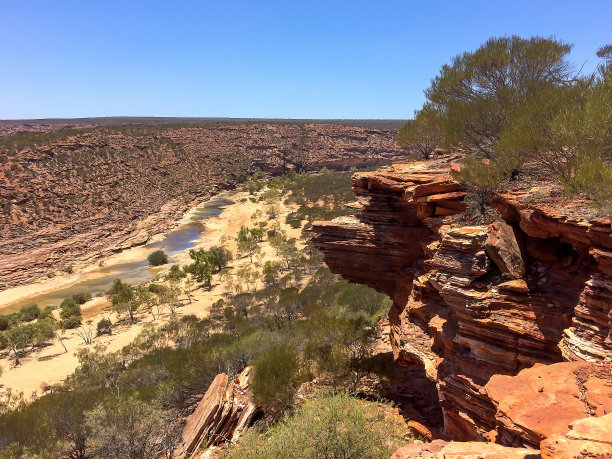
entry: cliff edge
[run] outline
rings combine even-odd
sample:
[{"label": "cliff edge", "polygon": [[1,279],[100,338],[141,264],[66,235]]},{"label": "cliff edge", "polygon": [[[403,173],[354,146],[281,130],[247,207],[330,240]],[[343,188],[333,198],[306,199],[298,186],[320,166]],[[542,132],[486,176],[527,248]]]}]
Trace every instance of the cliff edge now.
[{"label": "cliff edge", "polygon": [[[467,193],[450,173],[461,158],[450,156],[431,161],[390,166],[370,173],[356,173],[352,178],[358,216],[313,224],[314,243],[324,254],[328,267],[351,281],[368,285],[388,295],[394,302],[389,314],[393,355],[400,364],[421,366],[436,385],[444,418],[443,437],[456,441],[487,441],[515,447],[540,448],[554,455],[544,457],[561,457],[563,444],[569,448],[572,426],[584,418],[598,420],[602,429],[608,428],[612,407],[612,226],[609,218],[586,217],[589,202],[565,198],[552,182],[521,183],[494,196],[488,204],[498,212],[498,218],[486,225],[466,225],[462,222]],[[610,437],[584,451],[612,452]],[[555,436],[564,439],[552,446]]]}]

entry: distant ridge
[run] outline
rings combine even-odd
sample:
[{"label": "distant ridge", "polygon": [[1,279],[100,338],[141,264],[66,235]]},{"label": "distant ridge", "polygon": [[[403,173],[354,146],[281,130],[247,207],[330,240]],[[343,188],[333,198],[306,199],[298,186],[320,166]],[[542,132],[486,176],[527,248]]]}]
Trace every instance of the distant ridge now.
[{"label": "distant ridge", "polygon": [[129,124],[154,125],[168,124],[172,125],[179,124],[222,124],[255,123],[300,124],[310,123],[331,124],[362,127],[368,128],[399,129],[407,120],[387,119],[301,119],[279,118],[240,118],[218,117],[150,117],[128,116],[112,116],[110,117],[59,118],[25,119],[0,120],[1,125],[34,125],[39,124],[52,125],[57,124],[62,129],[70,125],[109,126]]}]

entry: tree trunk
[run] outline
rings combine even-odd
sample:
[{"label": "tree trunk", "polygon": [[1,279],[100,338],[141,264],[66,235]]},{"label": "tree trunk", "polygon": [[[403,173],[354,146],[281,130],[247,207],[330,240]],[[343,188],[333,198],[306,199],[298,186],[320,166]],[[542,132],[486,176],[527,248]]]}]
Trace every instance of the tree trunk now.
[{"label": "tree trunk", "polygon": [[59,340],[61,344],[64,349],[65,353],[67,353],[67,349],[63,341],[62,337],[58,337]]}]

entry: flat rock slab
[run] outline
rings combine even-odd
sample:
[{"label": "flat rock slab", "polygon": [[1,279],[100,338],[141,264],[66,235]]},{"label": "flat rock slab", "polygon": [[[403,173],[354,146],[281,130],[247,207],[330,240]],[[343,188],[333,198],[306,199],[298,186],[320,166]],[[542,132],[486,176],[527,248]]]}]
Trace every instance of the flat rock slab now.
[{"label": "flat rock slab", "polygon": [[391,459],[410,459],[414,458],[429,459],[536,459],[540,457],[539,451],[526,448],[513,448],[491,443],[477,442],[446,442],[441,440],[437,440],[430,443],[424,444],[411,444],[401,448],[394,453]]},{"label": "flat rock slab", "polygon": [[484,388],[490,398],[497,406],[496,418],[498,431],[501,435],[501,444],[513,444],[523,439],[529,445],[537,447],[541,441],[553,435],[566,434],[573,422],[589,416],[596,417],[612,413],[612,386],[610,379],[612,364],[601,364],[582,362],[562,362],[546,366],[539,364],[524,370],[515,376],[494,375]]}]

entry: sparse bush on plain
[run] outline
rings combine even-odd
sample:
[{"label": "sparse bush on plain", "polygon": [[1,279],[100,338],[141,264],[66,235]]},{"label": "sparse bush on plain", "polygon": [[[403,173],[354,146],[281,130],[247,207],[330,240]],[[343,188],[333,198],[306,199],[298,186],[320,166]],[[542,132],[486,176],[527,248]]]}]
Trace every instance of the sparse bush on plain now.
[{"label": "sparse bush on plain", "polygon": [[[347,289],[360,288],[338,280],[322,266],[320,255],[309,246],[302,251],[277,228],[267,235],[258,224],[254,229],[247,228],[242,232],[255,243],[265,235],[284,260],[265,264],[263,271],[253,264],[232,273],[247,287],[247,291],[221,299],[212,306],[209,319],[199,320],[193,316],[175,316],[168,322],[157,326],[146,324],[133,342],[120,351],[112,353],[95,344],[78,350],[79,366],[59,389],[68,396],[63,402],[46,395],[19,412],[20,426],[30,425],[36,437],[18,433],[2,438],[10,422],[15,422],[17,412],[0,418],[0,448],[13,448],[21,454],[82,457],[98,454],[105,457],[120,451],[145,451],[132,446],[140,443],[127,438],[131,428],[121,413],[133,413],[134,424],[160,440],[150,448],[173,444],[173,438],[158,436],[155,422],[138,407],[120,407],[119,403],[145,402],[152,407],[156,417],[168,425],[167,416],[190,411],[220,371],[233,377],[250,364],[255,366],[253,392],[266,408],[266,416],[280,419],[292,406],[296,391],[302,382],[317,377],[326,384],[341,388],[353,385],[353,380],[361,375],[360,358],[364,353],[362,344],[372,330],[373,317],[369,314],[380,306],[376,296],[363,290],[351,294]],[[270,189],[284,189],[285,185],[295,190],[295,198],[306,210],[311,195],[317,197],[317,188],[326,194],[324,199],[312,207],[327,208],[326,212],[345,212],[342,202],[350,196],[349,173],[341,173],[342,184],[333,183],[336,174],[323,170],[317,179],[295,173],[273,180]],[[179,297],[183,276],[164,285],[153,283],[134,287],[116,280],[108,293],[116,312],[134,314],[142,307],[171,307],[171,312],[181,304]],[[206,260],[203,279],[225,265],[232,255],[220,246],[216,260],[212,250],[194,253],[193,263]],[[66,427],[57,427],[48,415],[41,415],[40,409],[47,403],[74,410]],[[81,322],[79,298],[68,298],[59,309],[64,311],[61,326],[71,321]],[[46,329],[26,340],[24,351],[49,337],[54,325],[49,321]],[[97,324],[86,325],[94,332],[105,333],[110,324],[104,319]],[[198,273],[188,268],[183,270],[176,265],[175,271],[195,279]],[[317,211],[303,210],[304,219],[316,218]],[[118,439],[112,447],[103,446],[116,435]],[[264,276],[268,280],[264,289],[257,285]],[[83,406],[77,405],[72,396],[83,398]],[[314,344],[323,337],[321,347]],[[282,266],[285,278],[279,278]]]},{"label": "sparse bush on plain", "polygon": [[81,305],[91,300],[92,299],[92,295],[88,293],[84,292],[80,292],[73,295],[72,298],[77,304]]},{"label": "sparse bush on plain", "polygon": [[80,316],[71,316],[61,320],[60,324],[63,329],[76,329],[81,325],[82,321],[82,317]]},{"label": "sparse bush on plain", "polygon": [[[170,268],[170,269],[167,275],[166,274],[166,279],[167,279],[171,281],[177,281],[181,279],[186,277],[187,273],[183,270],[182,270],[178,264],[173,264]],[[153,290],[152,293],[156,293]],[[152,288],[155,290],[155,287]],[[151,291],[150,289],[149,287],[149,291]],[[156,284],[151,284],[154,285]]]},{"label": "sparse bush on plain", "polygon": [[39,316],[41,312],[38,306],[36,305],[32,305],[30,306],[25,306],[21,308],[20,313],[20,319],[25,322],[29,322],[34,320],[39,317]]},{"label": "sparse bush on plain", "polygon": [[168,263],[168,258],[164,251],[162,250],[157,250],[153,252],[146,258],[151,266],[158,266],[163,265]]},{"label": "sparse bush on plain", "polygon": [[97,335],[99,336],[105,334],[111,335],[112,333],[112,323],[109,319],[105,318],[100,320],[97,324]]},{"label": "sparse bush on plain", "polygon": [[81,308],[79,304],[72,298],[64,299],[60,305],[60,317],[63,319],[67,319],[74,316],[81,316],[82,314]]}]

